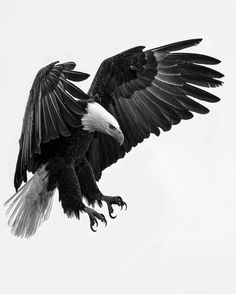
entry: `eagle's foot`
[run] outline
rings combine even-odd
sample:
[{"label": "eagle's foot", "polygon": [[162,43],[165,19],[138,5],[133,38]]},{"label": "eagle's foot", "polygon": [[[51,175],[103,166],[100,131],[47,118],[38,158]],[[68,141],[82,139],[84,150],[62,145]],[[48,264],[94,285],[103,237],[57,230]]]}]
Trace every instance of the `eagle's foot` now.
[{"label": "eagle's foot", "polygon": [[124,206],[126,211],[127,209],[127,205],[120,196],[113,196],[115,197],[109,196],[104,196],[103,194],[102,199],[102,201],[105,201],[107,205],[108,208],[109,216],[114,219],[115,217],[116,219],[116,215],[112,215],[114,211],[113,207],[111,206],[114,205],[118,205],[121,209],[122,210]]},{"label": "eagle's foot", "polygon": [[99,213],[92,209],[88,207],[85,207],[84,210],[88,215],[90,220],[90,227],[92,231],[96,232],[96,229],[95,231],[94,226],[98,227],[98,221],[96,220],[99,220],[105,224],[106,227],[107,223],[106,219],[104,215]]}]

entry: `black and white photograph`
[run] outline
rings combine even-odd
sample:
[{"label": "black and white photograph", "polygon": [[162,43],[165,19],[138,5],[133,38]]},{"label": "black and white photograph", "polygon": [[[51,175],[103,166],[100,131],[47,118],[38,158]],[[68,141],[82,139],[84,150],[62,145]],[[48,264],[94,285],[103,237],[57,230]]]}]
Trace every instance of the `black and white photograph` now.
[{"label": "black and white photograph", "polygon": [[236,294],[236,190],[235,186],[236,164],[235,82],[236,76],[235,63],[236,41],[234,34],[236,3],[232,0],[112,1],[0,0],[0,19],[1,53],[0,70],[2,103],[0,119],[1,192],[0,219],[1,244],[0,257],[1,294],[56,293],[114,293],[209,294]]}]

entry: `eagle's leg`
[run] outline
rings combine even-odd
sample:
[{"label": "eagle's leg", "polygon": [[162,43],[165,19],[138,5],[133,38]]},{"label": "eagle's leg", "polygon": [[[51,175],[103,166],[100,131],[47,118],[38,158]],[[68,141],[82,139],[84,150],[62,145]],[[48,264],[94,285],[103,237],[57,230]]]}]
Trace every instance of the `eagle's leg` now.
[{"label": "eagle's leg", "polygon": [[62,207],[64,211],[69,217],[74,216],[79,219],[81,212],[85,212],[88,214],[90,221],[90,227],[94,232],[94,226],[98,224],[97,219],[107,224],[106,220],[103,214],[101,214],[90,208],[84,205],[82,201],[82,197],[80,185],[74,166],[73,161],[62,159],[64,158],[53,158],[49,163],[48,168],[50,176],[49,184],[48,188],[55,188],[57,185],[59,192],[59,200],[61,201]]},{"label": "eagle's leg", "polygon": [[109,214],[111,218],[116,218],[112,214],[114,211],[112,205],[117,205],[123,209],[123,207],[127,208],[127,204],[124,202],[120,196],[106,196],[102,194],[97,185],[93,172],[93,170],[90,164],[87,159],[85,159],[77,166],[76,170],[79,181],[81,186],[81,190],[83,195],[87,200],[89,204],[94,206],[95,202],[96,203],[101,207],[102,205],[102,201],[106,202],[108,209]]}]

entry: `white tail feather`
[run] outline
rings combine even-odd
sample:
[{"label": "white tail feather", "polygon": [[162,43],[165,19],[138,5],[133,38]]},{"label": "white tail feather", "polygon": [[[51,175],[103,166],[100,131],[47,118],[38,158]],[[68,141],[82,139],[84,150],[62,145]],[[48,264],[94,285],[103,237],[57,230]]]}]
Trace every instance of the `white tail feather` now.
[{"label": "white tail feather", "polygon": [[50,214],[51,210],[54,190],[50,191],[47,190],[48,180],[48,173],[45,169],[46,165],[42,165],[37,171],[31,179],[15,194],[4,204],[7,206],[9,206],[6,213],[10,215],[8,223],[11,226],[13,234],[19,237],[24,237],[28,238],[34,234],[43,221],[47,220]]}]

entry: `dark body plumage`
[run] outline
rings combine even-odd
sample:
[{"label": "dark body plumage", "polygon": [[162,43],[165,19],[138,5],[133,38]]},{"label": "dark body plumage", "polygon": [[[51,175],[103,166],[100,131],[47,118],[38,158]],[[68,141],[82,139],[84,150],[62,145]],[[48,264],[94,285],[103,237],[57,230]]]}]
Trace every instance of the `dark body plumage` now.
[{"label": "dark body plumage", "polygon": [[[31,90],[26,110],[20,142],[20,147],[15,176],[15,186],[17,190],[23,181],[27,181],[26,172],[30,171],[36,174],[42,165],[46,166],[48,180],[47,185],[48,192],[58,187],[59,195],[65,213],[79,217],[80,212],[84,211],[89,214],[92,230],[98,219],[105,222],[105,217],[84,205],[82,201],[82,195],[93,205],[96,201],[100,206],[104,200],[107,204],[110,216],[112,217],[112,204],[116,204],[122,207],[126,205],[120,197],[104,196],[98,188],[96,182],[101,176],[103,170],[121,158],[135,146],[153,133],[159,136],[160,130],[167,131],[171,129],[172,125],[178,124],[182,119],[189,119],[193,117],[193,112],[204,114],[208,112],[207,108],[199,103],[195,99],[210,102],[216,102],[220,99],[207,91],[195,86],[208,87],[215,87],[222,84],[218,79],[224,76],[220,73],[204,66],[218,64],[219,60],[205,55],[190,53],[177,53],[173,52],[198,44],[202,39],[192,39],[144,51],[145,47],[141,46],[130,49],[103,61],[92,83],[87,95],[69,81],[81,81],[89,76],[85,73],[72,71],[76,65],[72,62],[61,64],[54,63],[41,70],[36,77]],[[31,235],[28,229],[21,231],[15,222],[15,234],[20,235]],[[97,111],[94,117],[91,111]],[[97,102],[104,108],[97,107]],[[121,142],[125,142],[120,146],[117,141]],[[107,116],[107,111],[113,118]]]}]

